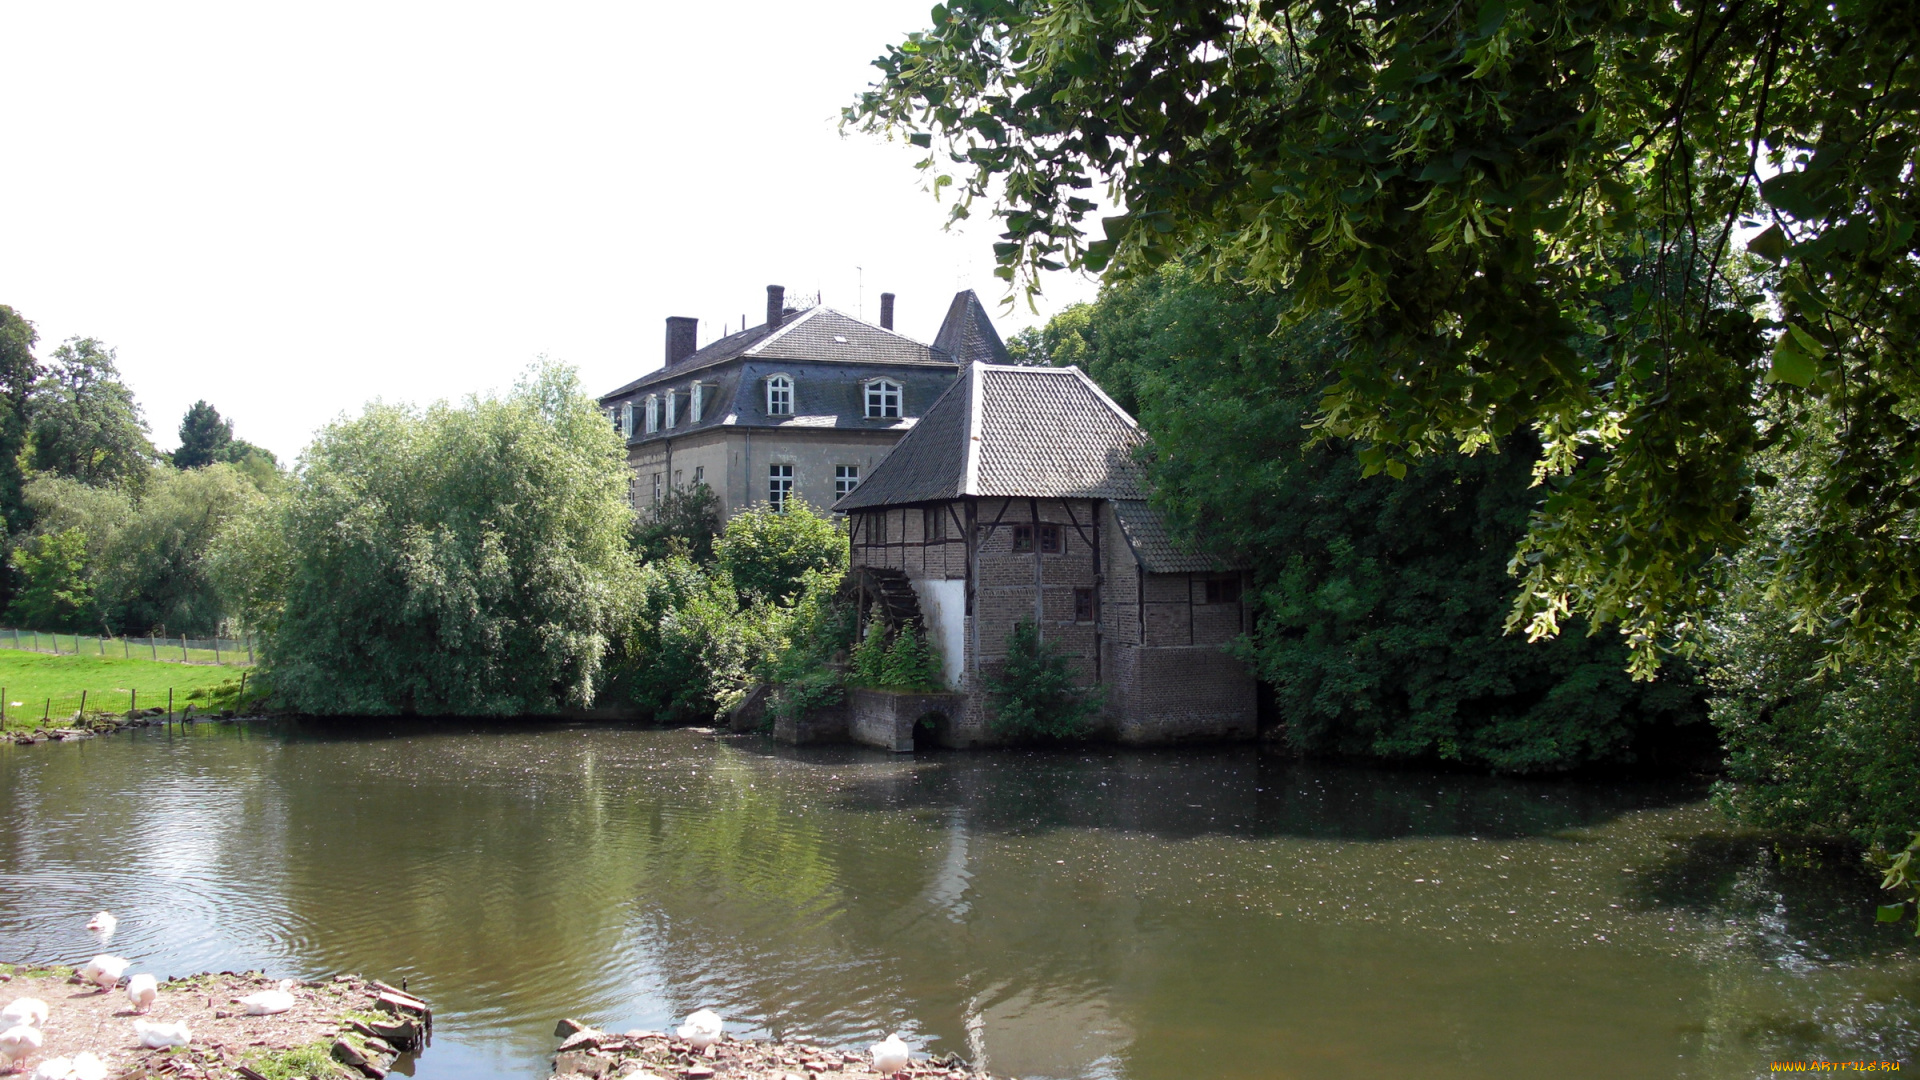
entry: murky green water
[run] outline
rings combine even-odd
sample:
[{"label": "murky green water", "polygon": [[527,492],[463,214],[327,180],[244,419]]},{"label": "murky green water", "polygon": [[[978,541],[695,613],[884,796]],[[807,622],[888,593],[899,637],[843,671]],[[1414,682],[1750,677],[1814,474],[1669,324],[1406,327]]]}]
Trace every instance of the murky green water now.
[{"label": "murky green water", "polygon": [[568,1014],[616,1029],[662,1026],[700,1004],[718,1008],[741,1028],[861,1044],[891,1029],[1018,1077],[1750,1077],[1778,1059],[1906,1060],[1920,1047],[1920,954],[1908,932],[1872,924],[1872,884],[1849,865],[1791,870],[1701,806],[1698,792],[1664,787],[1533,783],[1297,765],[1250,748],[1176,753],[988,754],[899,757],[853,750],[794,751],[683,730],[212,726],[0,751],[0,959],[82,960],[98,949],[83,923],[101,907],[122,917],[112,948],[160,975],[252,967],[306,976],[348,970],[408,980],[437,1007],[437,1039],[419,1076],[545,1076],[554,1019]]}]

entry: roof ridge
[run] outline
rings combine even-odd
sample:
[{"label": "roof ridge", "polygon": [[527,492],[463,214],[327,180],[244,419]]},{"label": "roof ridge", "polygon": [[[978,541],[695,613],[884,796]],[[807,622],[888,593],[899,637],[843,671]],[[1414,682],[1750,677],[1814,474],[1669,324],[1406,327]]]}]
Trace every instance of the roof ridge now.
[{"label": "roof ridge", "polygon": [[964,456],[960,493],[966,495],[978,495],[978,477],[984,395],[975,370],[987,366],[977,360],[970,367],[965,379],[969,396],[968,407],[968,420],[963,432],[965,442],[963,450]]},{"label": "roof ridge", "polygon": [[782,338],[791,330],[810,320],[822,311],[829,310],[823,305],[816,305],[801,311],[797,317],[789,321],[784,319],[780,327],[767,335],[750,347],[741,351],[742,356],[758,356],[764,347]]}]

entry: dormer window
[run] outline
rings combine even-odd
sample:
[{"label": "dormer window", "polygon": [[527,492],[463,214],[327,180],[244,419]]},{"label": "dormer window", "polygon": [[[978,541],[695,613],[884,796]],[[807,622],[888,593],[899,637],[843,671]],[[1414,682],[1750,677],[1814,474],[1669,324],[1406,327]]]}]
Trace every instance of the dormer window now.
[{"label": "dormer window", "polygon": [[769,377],[766,382],[766,413],[771,416],[792,415],[794,406],[794,389],[793,380],[787,375],[781,374]]},{"label": "dormer window", "polygon": [[869,418],[897,418],[901,416],[902,388],[899,383],[884,379],[877,379],[867,382],[865,389],[865,415]]},{"label": "dormer window", "polygon": [[665,412],[664,423],[666,428],[671,428],[676,425],[677,415],[678,395],[676,390],[669,389],[665,396]]},{"label": "dormer window", "polygon": [[703,384],[695,383],[690,387],[689,417],[690,423],[698,423],[703,419],[704,391]]},{"label": "dormer window", "polygon": [[646,398],[645,409],[645,431],[649,434],[655,433],[659,430],[660,412],[660,398],[656,395],[650,395]]},{"label": "dormer window", "polygon": [[620,408],[620,417],[617,426],[623,437],[631,437],[634,430],[634,410],[632,402],[628,401],[622,404]]}]

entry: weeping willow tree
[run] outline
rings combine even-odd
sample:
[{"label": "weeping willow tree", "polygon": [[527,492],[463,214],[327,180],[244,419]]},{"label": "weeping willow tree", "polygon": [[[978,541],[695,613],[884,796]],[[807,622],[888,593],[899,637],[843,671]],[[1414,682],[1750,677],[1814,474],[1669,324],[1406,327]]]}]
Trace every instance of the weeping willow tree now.
[{"label": "weeping willow tree", "polygon": [[223,539],[220,566],[224,586],[245,619],[264,636],[263,662],[276,693],[293,709],[320,714],[538,714],[592,702],[603,679],[602,661],[638,573],[628,548],[627,466],[617,438],[568,368],[544,365],[531,370],[510,394],[418,409],[377,403],[321,432],[280,499],[243,518]]}]

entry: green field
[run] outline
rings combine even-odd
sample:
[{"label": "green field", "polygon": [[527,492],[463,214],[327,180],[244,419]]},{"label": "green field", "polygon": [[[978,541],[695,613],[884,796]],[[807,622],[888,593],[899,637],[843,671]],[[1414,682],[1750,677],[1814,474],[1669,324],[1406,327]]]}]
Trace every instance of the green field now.
[{"label": "green field", "polygon": [[194,700],[203,702],[206,690],[237,680],[244,669],[84,655],[54,655],[0,648],[0,688],[4,689],[6,728],[38,727],[43,715],[50,713],[56,722],[78,711],[82,691],[86,691],[86,710],[123,711],[131,706],[135,691],[140,708],[165,707],[171,688],[176,708],[184,708],[190,694],[200,691]]}]

